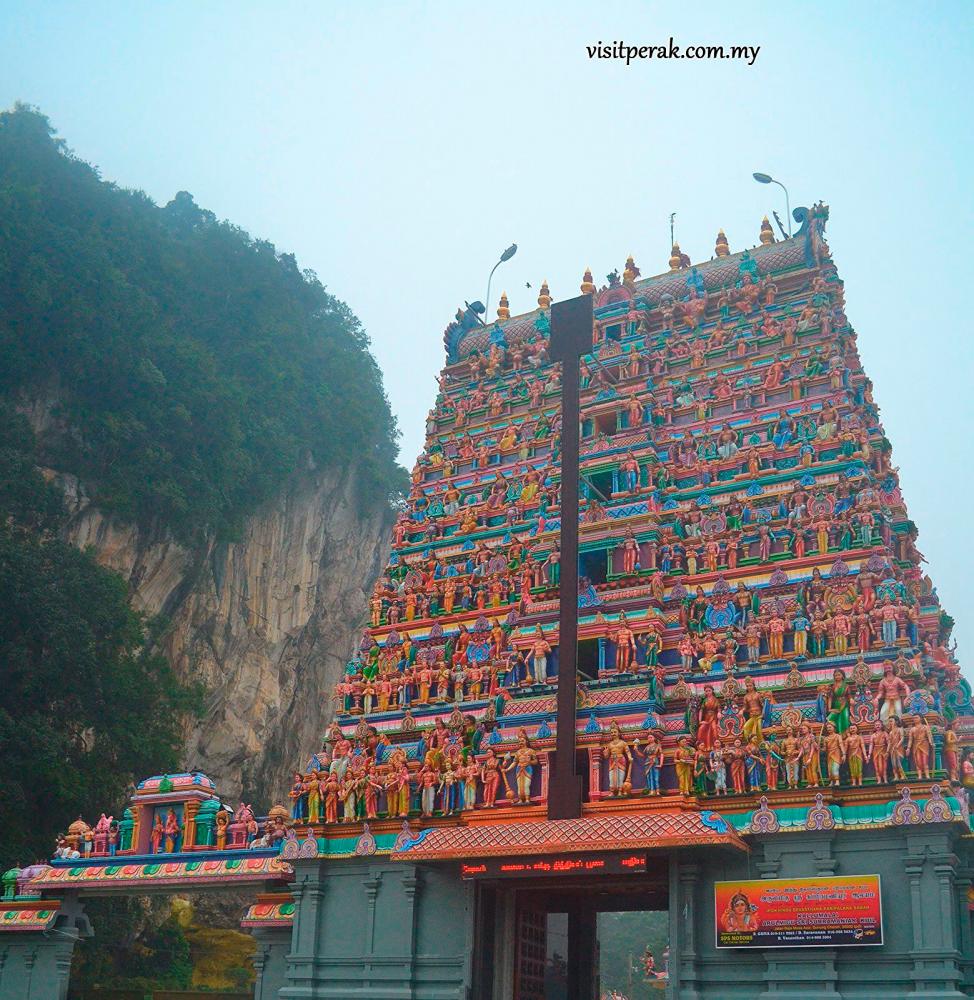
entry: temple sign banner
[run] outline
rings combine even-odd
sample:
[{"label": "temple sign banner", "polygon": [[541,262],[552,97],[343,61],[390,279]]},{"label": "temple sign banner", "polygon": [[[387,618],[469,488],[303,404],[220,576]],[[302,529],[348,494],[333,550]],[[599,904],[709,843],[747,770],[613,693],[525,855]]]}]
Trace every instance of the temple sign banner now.
[{"label": "temple sign banner", "polygon": [[717,948],[759,948],[826,947],[883,944],[882,912],[879,875],[861,875],[720,882],[715,882],[715,912],[716,944]]}]

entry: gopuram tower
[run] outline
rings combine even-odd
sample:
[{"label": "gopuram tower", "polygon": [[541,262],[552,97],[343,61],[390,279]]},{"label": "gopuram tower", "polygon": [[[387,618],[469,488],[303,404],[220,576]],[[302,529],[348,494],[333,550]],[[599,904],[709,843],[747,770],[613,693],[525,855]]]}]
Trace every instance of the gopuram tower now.
[{"label": "gopuram tower", "polygon": [[[823,235],[829,209],[822,204],[795,212],[802,228],[779,242],[765,218],[755,249],[733,254],[721,230],[710,262],[694,266],[675,244],[666,273],[643,279],[633,257],[599,289],[587,269],[579,290],[594,301],[593,345],[581,364],[577,747],[584,803],[577,822],[546,819],[559,667],[561,371],[549,356],[551,290],[543,283],[535,312],[511,318],[506,296],[489,324],[468,307],[445,330],[446,360],[407,502],[395,525],[392,554],[371,598],[371,621],[335,693],[337,721],[292,793],[299,820],[354,852],[356,831],[367,822],[366,850],[454,888],[436,904],[446,938],[458,942],[456,976],[484,996],[541,996],[537,912],[518,902],[517,880],[561,871],[583,895],[600,884],[666,896],[672,917],[669,991],[675,997],[818,996],[853,978],[871,996],[956,995],[971,978],[966,855],[956,845],[968,829],[966,787],[974,778],[965,747],[974,739],[969,688],[949,647],[950,621],[925,573],[886,439],[845,310],[845,292]],[[755,931],[745,882],[810,879],[804,898],[862,875],[851,895],[874,898],[875,912],[859,917],[839,907],[805,935],[799,913],[778,913],[776,934]],[[951,943],[920,921],[930,907],[941,907]],[[585,940],[585,907],[575,908],[576,943]],[[580,957],[576,981],[591,979],[590,960]],[[937,830],[937,846],[910,838]],[[727,981],[731,958],[742,985]]]}]

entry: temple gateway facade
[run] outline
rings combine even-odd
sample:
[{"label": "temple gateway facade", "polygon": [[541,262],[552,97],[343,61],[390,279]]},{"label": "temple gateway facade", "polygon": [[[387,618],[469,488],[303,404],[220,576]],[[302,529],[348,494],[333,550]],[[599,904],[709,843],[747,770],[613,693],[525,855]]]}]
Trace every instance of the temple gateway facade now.
[{"label": "temple gateway facade", "polygon": [[0,998],[65,996],[72,943],[90,931],[83,913],[86,895],[253,885],[255,898],[243,920],[256,938],[258,999],[591,1000],[620,985],[614,960],[623,926],[658,928],[666,946],[629,955],[625,996],[687,1000],[953,998],[974,995],[968,790],[974,783],[974,709],[949,640],[952,623],[927,575],[846,310],[844,290],[824,237],[828,208],[797,209],[798,234],[778,241],[764,219],[757,248],[734,254],[721,231],[711,261],[694,266],[676,245],[665,273],[644,279],[632,257],[599,288],[587,270],[571,315],[585,318],[576,410],[561,373],[573,371],[560,343],[559,306],[544,283],[535,312],[512,318],[504,295],[492,323],[470,306],[447,327],[440,388],[386,565],[371,597],[371,620],[333,693],[335,718],[323,742],[296,765],[288,802],[261,817],[245,803],[232,810],[205,775],[160,776],[143,782],[122,818],[73,823],[50,863],[7,873],[0,922]]}]

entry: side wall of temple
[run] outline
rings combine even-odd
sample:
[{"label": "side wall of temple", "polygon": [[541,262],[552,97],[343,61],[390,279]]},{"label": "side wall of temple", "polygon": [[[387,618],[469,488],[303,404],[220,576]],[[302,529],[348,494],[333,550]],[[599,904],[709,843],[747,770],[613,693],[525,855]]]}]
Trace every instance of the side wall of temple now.
[{"label": "side wall of temple", "polygon": [[[825,830],[757,836],[747,857],[699,848],[670,856],[670,998],[681,1000],[805,1000],[819,996],[852,1000],[899,1000],[912,997],[955,999],[974,994],[974,954],[968,896],[971,879],[969,847],[947,824],[857,833]],[[484,940],[484,929],[474,926],[474,886],[459,879],[454,865],[414,865],[375,860],[297,862],[296,898],[299,902],[282,1000],[377,998],[420,1000],[464,1000],[475,996],[474,970],[476,946]],[[731,950],[715,948],[714,881],[876,874],[881,878],[885,941],[878,947]],[[514,941],[497,941],[494,951],[496,983],[509,983]]]},{"label": "side wall of temple", "polygon": [[281,1000],[352,1000],[356,998],[422,998],[426,1000],[463,1000],[471,979],[473,944],[473,885],[457,879],[455,866],[420,866],[377,860],[297,861],[294,894],[297,905],[286,985],[280,992]]},{"label": "side wall of temple", "polygon": [[[807,832],[756,837],[749,856],[699,853],[675,859],[671,867],[671,981],[675,1000],[782,1000],[825,996],[850,1000],[888,1000],[915,996],[953,998],[971,995],[974,984],[970,914],[967,895],[971,880],[968,846],[947,825],[863,832],[835,831]],[[732,950],[716,948],[714,881],[875,874],[880,875],[885,944],[875,947]]]}]

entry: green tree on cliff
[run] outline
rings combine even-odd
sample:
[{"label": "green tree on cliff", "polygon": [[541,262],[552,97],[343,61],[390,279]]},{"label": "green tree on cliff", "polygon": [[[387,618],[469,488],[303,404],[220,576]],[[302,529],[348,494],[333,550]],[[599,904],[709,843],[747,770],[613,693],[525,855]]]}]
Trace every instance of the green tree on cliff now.
[{"label": "green tree on cliff", "polygon": [[0,403],[0,817],[0,863],[5,867],[50,856],[55,835],[82,811],[90,822],[93,810],[122,802],[131,776],[176,768],[184,714],[194,708],[197,693],[175,681],[166,659],[147,651],[145,622],[128,606],[126,585],[119,576],[99,566],[89,554],[59,540],[56,533],[64,515],[61,491],[42,477],[34,463],[30,430],[24,419]]},{"label": "green tree on cliff", "polygon": [[287,254],[200,209],[185,191],[161,209],[144,195],[103,182],[95,169],[72,155],[41,113],[20,105],[0,118],[0,397],[49,401],[53,412],[38,445],[47,464],[78,475],[100,505],[142,523],[171,529],[184,539],[207,529],[232,538],[247,513],[277,492],[289,475],[310,465],[354,469],[362,503],[381,504],[403,487],[404,475],[396,463],[397,432],[367,338],[354,314]]}]

